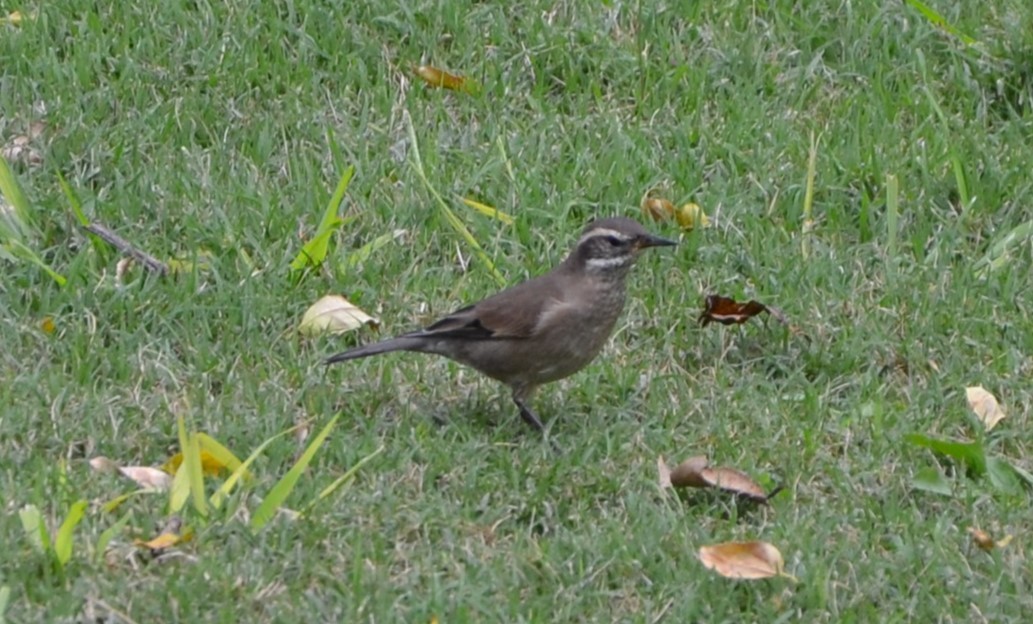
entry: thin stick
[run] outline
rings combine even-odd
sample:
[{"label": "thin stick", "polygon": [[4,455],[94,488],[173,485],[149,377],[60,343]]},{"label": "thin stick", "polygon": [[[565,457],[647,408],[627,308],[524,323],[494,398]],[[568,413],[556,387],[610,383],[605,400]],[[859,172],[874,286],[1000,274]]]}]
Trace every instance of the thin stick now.
[{"label": "thin stick", "polygon": [[145,252],[137,248],[117,234],[104,226],[96,223],[91,223],[84,228],[99,237],[117,249],[124,254],[130,256],[140,262],[149,270],[164,276],[169,273],[169,267],[164,263]]}]

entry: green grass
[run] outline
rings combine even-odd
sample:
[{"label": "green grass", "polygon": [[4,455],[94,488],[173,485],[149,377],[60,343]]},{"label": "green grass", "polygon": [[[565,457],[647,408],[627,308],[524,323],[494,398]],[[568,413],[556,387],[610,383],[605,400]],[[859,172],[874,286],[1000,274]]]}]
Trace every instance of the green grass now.
[{"label": "green grass", "polygon": [[[677,3],[278,2],[62,2],[2,6],[38,14],[18,27],[0,25],[0,143],[45,120],[42,166],[13,166],[34,207],[37,235],[27,243],[70,281],[61,288],[35,265],[0,260],[0,586],[10,587],[9,621],[67,621],[90,615],[114,621],[672,621],[1025,621],[1032,609],[1030,491],[1003,491],[959,469],[951,497],[915,490],[911,479],[937,459],[904,440],[909,433],[983,441],[989,450],[1029,469],[1033,322],[1030,240],[1020,240],[1007,266],[984,277],[973,269],[991,246],[1033,215],[1033,10],[1027,0],[927,4],[980,45],[966,46],[904,3]],[[631,279],[632,299],[610,347],[586,371],[542,390],[535,403],[563,452],[553,453],[519,419],[504,389],[448,361],[398,354],[323,370],[320,358],[373,335],[304,340],[294,330],[306,306],[327,292],[339,292],[383,321],[382,334],[409,330],[498,288],[488,266],[454,230],[413,166],[405,115],[412,120],[427,177],[511,285],[560,261],[586,221],[597,215],[638,215],[638,199],[653,186],[674,201],[697,201],[716,223],[642,260]],[[385,446],[351,483],[297,521],[281,514],[252,536],[247,517],[305,446],[286,435],[252,468],[260,477],[207,522],[187,513],[197,537],[160,562],[132,548],[133,537],[152,538],[166,519],[161,498],[137,496],[124,506],[131,518],[104,558],[92,550],[102,532],[118,520],[97,507],[129,486],[90,470],[86,460],[102,454],[128,464],[161,465],[177,447],[175,415],[186,405],[189,426],[208,433],[243,457],[270,436],[309,418],[315,432],[339,411],[343,416],[286,505],[299,510],[358,461]],[[788,488],[765,509],[738,508],[723,496],[667,497],[656,488],[656,456],[675,461],[699,453]],[[116,256],[85,239],[58,182],[61,173],[91,217],[165,260],[209,254],[209,271],[161,279],[134,270],[116,282]],[[701,544],[761,538],[778,546],[799,581],[731,582],[705,570],[694,555]],[[54,532],[72,502],[92,501],[63,574],[52,570],[24,536],[17,510],[36,504]],[[329,266],[298,279],[289,269],[347,165],[356,166]],[[694,319],[710,291],[781,307],[803,333],[792,337],[775,323],[699,328]],[[1012,414],[991,435],[979,434],[965,408],[964,387],[979,383],[996,393]],[[476,95],[425,88],[411,73],[423,61],[469,76],[483,85]],[[965,529],[974,525],[1016,541],[988,555],[973,546]],[[397,228],[407,233],[352,268],[346,254]],[[811,134],[818,140],[811,230],[803,227]],[[511,227],[462,205],[466,196],[514,215]],[[899,212],[886,212],[888,175],[899,181]],[[678,236],[674,225],[650,224],[659,235]],[[49,315],[57,332],[40,331]]]}]

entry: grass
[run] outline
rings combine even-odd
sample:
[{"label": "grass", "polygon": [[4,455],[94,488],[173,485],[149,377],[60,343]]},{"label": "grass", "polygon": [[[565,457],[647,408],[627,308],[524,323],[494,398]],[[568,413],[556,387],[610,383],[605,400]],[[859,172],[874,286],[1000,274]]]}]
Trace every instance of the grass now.
[{"label": "grass", "polygon": [[[1029,491],[995,489],[986,478],[954,470],[951,497],[915,490],[912,478],[938,460],[903,440],[910,433],[975,440],[1028,469],[1033,348],[1030,240],[1020,240],[1006,266],[985,276],[973,269],[989,248],[1029,218],[1033,162],[1033,10],[1022,1],[927,4],[979,45],[967,46],[904,3],[593,3],[362,2],[92,3],[64,0],[16,7],[36,18],[0,27],[0,137],[5,143],[42,118],[42,166],[14,165],[34,209],[38,234],[29,243],[70,281],[60,288],[35,265],[3,261],[0,289],[0,543],[0,585],[10,588],[10,621],[389,621],[1025,621],[1031,608]],[[603,357],[576,376],[543,389],[535,403],[563,451],[557,455],[524,427],[501,387],[447,361],[398,354],[323,371],[320,359],[372,334],[303,341],[294,329],[307,305],[328,292],[339,292],[383,320],[385,334],[409,330],[498,288],[490,270],[447,220],[413,165],[406,116],[418,139],[424,172],[509,284],[559,263],[584,223],[595,215],[637,215],[637,200],[652,187],[676,202],[697,201],[716,223],[639,263],[624,320]],[[175,556],[155,562],[131,545],[165,523],[165,508],[152,497],[127,502],[130,520],[105,557],[91,547],[116,518],[91,505],[64,573],[54,573],[23,535],[17,510],[34,503],[55,529],[74,500],[108,501],[126,485],[90,471],[86,460],[101,454],[129,464],[161,465],[177,445],[175,412],[187,405],[189,422],[245,456],[264,440],[308,418],[318,428],[340,411],[341,421],[286,505],[301,507],[362,458],[385,446],[347,488],[315,506],[306,519],[277,518],[253,536],[246,519],[304,446],[285,435],[254,468],[260,478],[209,522],[187,516],[198,535]],[[656,488],[655,461],[700,454],[788,487],[767,509],[741,509],[722,496],[669,497]],[[208,257],[209,270],[160,280],[136,270],[116,281],[116,257],[84,239],[57,179],[62,174],[90,216],[162,259]],[[734,539],[765,539],[779,547],[799,581],[732,582],[705,571],[694,555],[701,545]],[[346,166],[357,167],[344,204],[347,216],[327,268],[296,279],[289,269]],[[701,328],[693,320],[710,291],[781,307],[803,333],[791,336],[776,324]],[[978,434],[964,404],[964,387],[979,383],[995,393],[1011,414],[991,435]],[[424,62],[466,75],[482,85],[477,95],[431,89],[415,82],[411,69]],[[984,554],[967,537],[969,525],[1016,537],[1009,547]],[[397,228],[407,233],[351,268],[347,254]],[[463,206],[461,196],[513,214],[512,227]],[[804,212],[812,137],[818,137],[810,212]],[[886,180],[893,176],[899,206],[888,212]],[[659,235],[678,236],[674,225],[650,224]]]}]

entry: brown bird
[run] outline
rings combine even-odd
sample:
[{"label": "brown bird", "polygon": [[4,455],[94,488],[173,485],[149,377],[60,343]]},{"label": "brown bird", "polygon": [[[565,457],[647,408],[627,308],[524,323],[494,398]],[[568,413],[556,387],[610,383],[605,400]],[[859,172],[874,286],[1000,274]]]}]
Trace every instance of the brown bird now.
[{"label": "brown bird", "polygon": [[677,243],[650,234],[639,223],[627,218],[608,218],[590,222],[565,260],[551,272],[502,291],[477,303],[460,309],[423,329],[337,354],[325,360],[326,365],[394,351],[409,351],[438,354],[469,366],[507,385],[524,421],[539,431],[544,429],[543,424],[527,403],[538,386],[567,377],[581,369],[597,356],[609,337],[624,306],[626,294],[625,279],[640,251],[651,247],[673,245]]}]

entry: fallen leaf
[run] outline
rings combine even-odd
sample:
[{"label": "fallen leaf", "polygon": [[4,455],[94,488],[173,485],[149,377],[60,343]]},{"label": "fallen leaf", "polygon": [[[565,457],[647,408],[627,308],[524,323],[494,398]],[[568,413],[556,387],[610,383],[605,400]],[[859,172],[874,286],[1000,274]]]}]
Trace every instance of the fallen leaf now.
[{"label": "fallen leaf", "polygon": [[467,91],[466,78],[452,74],[433,66],[427,65],[421,65],[416,68],[415,74],[431,86],[457,91]]},{"label": "fallen leaf", "polygon": [[129,466],[127,467],[119,467],[118,471],[144,488],[160,490],[166,490],[170,488],[172,483],[172,476],[160,469],[141,466]]},{"label": "fallen leaf", "polygon": [[784,325],[788,322],[785,316],[779,309],[761,303],[755,300],[751,300],[745,303],[738,303],[732,299],[711,293],[705,299],[705,309],[697,319],[703,327],[712,322],[717,322],[725,325],[740,324],[765,311]]},{"label": "fallen leaf", "polygon": [[0,24],[9,24],[15,26],[19,26],[26,20],[30,20],[35,19],[37,13],[32,12],[25,14],[20,11],[13,11],[5,17],[0,18]]},{"label": "fallen leaf", "polygon": [[[200,451],[202,471],[205,475],[216,476],[225,471],[229,472],[232,469],[211,453],[205,450]],[[172,456],[162,467],[162,471],[168,475],[174,475],[183,461],[183,453],[179,452]]]},{"label": "fallen leaf", "polygon": [[43,157],[41,153],[31,145],[32,137],[25,135],[20,135],[15,137],[6,145],[0,149],[0,155],[6,160],[10,162],[23,162],[30,165],[40,165],[43,161]]},{"label": "fallen leaf", "polygon": [[659,485],[661,489],[666,489],[672,487],[671,470],[664,460],[663,456],[658,456],[657,465],[659,477]]},{"label": "fallen leaf", "polygon": [[[700,476],[707,484],[725,491],[730,492],[757,502],[766,503],[770,496],[748,475],[735,469],[722,467],[718,468],[706,468],[701,471]],[[774,494],[780,490],[775,490]]]},{"label": "fallen leaf", "polygon": [[994,547],[994,540],[985,532],[975,527],[970,527],[967,529],[974,543],[981,549],[985,551],[991,551]]},{"label": "fallen leaf", "polygon": [[1006,417],[1006,412],[999,404],[995,396],[980,386],[966,387],[966,395],[969,406],[984,425],[987,431],[992,430],[1000,421]]},{"label": "fallen leaf", "polygon": [[710,221],[702,209],[698,204],[690,202],[685,204],[674,211],[674,216],[679,225],[683,230],[690,231],[698,227],[702,229],[710,226]]},{"label": "fallen leaf", "polygon": [[507,225],[511,225],[515,222],[513,217],[489,205],[467,198],[460,198],[462,202],[471,208],[484,215],[498,220]]},{"label": "fallen leaf", "polygon": [[671,471],[670,476],[670,480],[673,487],[706,487],[709,485],[703,477],[701,473],[710,465],[707,456],[695,456],[684,461]]},{"label": "fallen leaf", "polygon": [[729,542],[700,548],[699,557],[704,566],[727,578],[742,579],[760,579],[783,575],[784,561],[778,549],[769,543],[758,541],[749,542]]},{"label": "fallen leaf", "polygon": [[368,315],[341,296],[333,295],[327,295],[320,299],[306,311],[299,326],[299,331],[303,334],[311,336],[323,333],[342,333],[356,329],[364,325],[369,325],[375,327],[379,326],[379,321]]},{"label": "fallen leaf", "polygon": [[648,217],[656,221],[664,221],[674,216],[675,210],[673,203],[666,199],[657,197],[648,197],[648,195],[641,200],[640,208],[644,216]]},{"label": "fallen leaf", "polygon": [[117,463],[107,457],[99,456],[89,460],[89,464],[95,471],[103,473],[117,471],[119,467]]},{"label": "fallen leaf", "polygon": [[1003,548],[1007,546],[1014,537],[1010,534],[999,540],[995,540],[987,533],[976,527],[968,527],[967,531],[971,536],[974,543],[981,549],[988,552],[995,548]]},{"label": "fallen leaf", "polygon": [[138,539],[134,541],[134,545],[151,550],[152,554],[156,555],[169,548],[178,544],[190,541],[193,537],[193,532],[189,529],[184,530],[182,520],[179,516],[172,516],[164,525],[158,535],[150,540],[145,541]]},{"label": "fallen leaf", "polygon": [[54,321],[51,316],[45,316],[40,323],[40,328],[44,333],[49,334],[53,334],[56,330],[56,326]]}]

